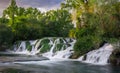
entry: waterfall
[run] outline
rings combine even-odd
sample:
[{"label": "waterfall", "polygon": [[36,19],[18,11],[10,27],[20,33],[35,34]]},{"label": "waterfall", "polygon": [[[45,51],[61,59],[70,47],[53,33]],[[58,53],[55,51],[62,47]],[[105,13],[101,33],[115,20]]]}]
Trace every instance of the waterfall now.
[{"label": "waterfall", "polygon": [[[58,37],[60,38],[54,37],[50,37],[48,38],[44,38],[36,40],[26,41],[19,41],[15,43],[13,47],[14,47],[14,50],[8,51],[16,54],[20,54],[35,55],[41,55],[50,59],[67,59],[74,53],[73,49],[74,43],[75,45],[76,40],[70,38],[66,38]],[[113,46],[110,44],[106,43],[106,44],[101,47],[101,48],[91,51],[84,55],[78,58],[77,60],[80,61],[88,63],[97,64],[101,64],[99,65],[104,64],[102,65],[108,64],[108,61],[109,57],[114,49],[113,50]]]},{"label": "waterfall", "polygon": [[35,49],[35,45],[37,41],[37,40],[33,41],[29,41],[31,46],[32,46],[32,51],[31,49],[30,54],[34,55],[39,52],[36,51],[38,51],[36,47]]},{"label": "waterfall", "polygon": [[[66,39],[59,38],[54,41],[53,46],[51,47],[51,49],[50,49],[51,50],[45,53],[42,54],[43,56],[48,57],[49,59],[57,58],[58,59],[59,58],[59,59],[63,59],[63,58],[66,59],[66,58],[69,58],[73,54],[73,47],[76,41],[74,39],[66,38]],[[56,46],[60,44],[63,44],[60,49]],[[62,40],[62,43],[59,41]],[[70,45],[68,46],[68,44]],[[57,49],[57,51],[55,51]],[[59,50],[58,50],[59,49]],[[55,52],[54,52],[55,51]]]},{"label": "waterfall", "polygon": [[[26,45],[26,42],[24,41],[21,42],[20,45],[17,47],[18,44],[17,45],[14,45],[14,51],[10,51],[16,53],[16,54],[25,54],[29,52],[26,50],[26,46],[25,46]],[[15,52],[14,51],[15,51]]]},{"label": "waterfall", "polygon": [[77,59],[83,62],[95,64],[98,64],[103,65],[108,64],[108,61],[109,57],[111,54],[113,50],[113,46],[112,45],[107,43],[108,44],[106,44],[102,47],[100,48],[89,52],[83,56],[82,56],[79,58]]},{"label": "waterfall", "polygon": [[[66,50],[62,50],[58,51],[57,52],[55,56],[52,58],[68,58],[74,53],[73,48],[76,41],[74,39],[73,42],[70,43],[69,48],[68,46]],[[67,41],[69,41],[68,39]]]},{"label": "waterfall", "polygon": [[17,44],[14,44],[14,50],[8,51],[16,54],[20,54],[33,55],[37,55],[37,54],[41,55],[45,57],[47,57],[51,59],[52,58],[68,58],[72,55],[73,51],[73,47],[76,41],[73,39],[69,38],[65,38],[59,37],[60,38],[54,37],[50,37],[48,38],[44,38],[36,40],[26,41],[19,41],[15,43]]}]

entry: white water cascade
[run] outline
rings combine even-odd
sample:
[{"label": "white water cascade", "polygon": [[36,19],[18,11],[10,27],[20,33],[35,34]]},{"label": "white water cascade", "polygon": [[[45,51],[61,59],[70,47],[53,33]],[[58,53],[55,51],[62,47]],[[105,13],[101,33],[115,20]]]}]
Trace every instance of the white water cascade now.
[{"label": "white water cascade", "polygon": [[[72,39],[67,38],[65,42],[63,39],[63,43],[64,43],[66,44],[62,46],[60,50],[59,50],[54,53],[54,50],[56,46],[56,44],[59,44],[60,43],[60,39],[57,39],[54,43],[51,49],[49,49],[51,50],[47,52],[42,54],[42,55],[51,59],[64,59],[62,58],[67,59],[74,53],[73,48],[74,45],[76,41]],[[70,42],[71,41],[73,42]]]},{"label": "white water cascade", "polygon": [[11,50],[7,51],[15,54],[23,54],[30,55],[34,55],[38,54],[43,56],[46,57],[51,58],[49,59],[54,58],[68,58],[72,55],[73,51],[73,47],[76,41],[74,39],[68,38],[64,38],[60,37],[62,38],[50,37],[52,38],[45,38],[36,40],[28,41],[22,41],[16,42],[16,44],[14,46],[14,50]]},{"label": "white water cascade", "polygon": [[[45,38],[36,40],[28,41],[19,41],[15,43],[13,47],[14,47],[14,50],[9,50],[8,52],[15,54],[19,54],[34,55],[39,55],[49,58],[51,60],[57,60],[55,59],[59,60],[57,59],[64,60],[62,59],[66,60],[74,53],[73,49],[74,43],[75,45],[76,40],[70,38],[66,38],[58,37],[60,38],[52,37],[48,37],[50,38]],[[113,50],[114,50],[112,45],[107,43],[105,45],[98,49],[91,51],[84,55],[78,58],[77,61],[81,61],[82,62],[96,64],[103,65],[108,64],[108,60]]]},{"label": "white water cascade", "polygon": [[111,55],[112,51],[114,50],[112,45],[107,43],[108,44],[106,44],[102,47],[96,50],[91,51],[86,54],[85,55],[80,57],[79,59],[78,57],[78,60],[86,63],[90,63],[94,64],[103,65],[108,64],[108,60],[110,55]]},{"label": "white water cascade", "polygon": [[[28,52],[26,49],[25,43],[26,45],[25,41],[22,41],[20,44],[20,46],[18,48],[15,44],[14,47],[14,51],[17,51],[13,53],[21,54],[29,53]],[[12,50],[11,52],[13,52]]]}]

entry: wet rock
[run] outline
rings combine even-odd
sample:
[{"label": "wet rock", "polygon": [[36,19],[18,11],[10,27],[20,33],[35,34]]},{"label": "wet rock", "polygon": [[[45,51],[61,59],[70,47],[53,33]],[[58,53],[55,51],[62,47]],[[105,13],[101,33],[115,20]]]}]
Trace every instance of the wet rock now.
[{"label": "wet rock", "polygon": [[66,44],[68,48],[69,47],[72,45],[68,43]]},{"label": "wet rock", "polygon": [[84,61],[87,59],[87,55],[85,54],[83,58],[83,62]]},{"label": "wet rock", "polygon": [[80,57],[80,53],[74,53],[69,57],[72,59],[76,59]]},{"label": "wet rock", "polygon": [[108,42],[104,41],[100,43],[99,47],[105,46],[104,45]]},{"label": "wet rock", "polygon": [[110,64],[115,65],[119,65],[120,67],[120,48],[118,48],[114,50],[111,55],[108,61]]}]

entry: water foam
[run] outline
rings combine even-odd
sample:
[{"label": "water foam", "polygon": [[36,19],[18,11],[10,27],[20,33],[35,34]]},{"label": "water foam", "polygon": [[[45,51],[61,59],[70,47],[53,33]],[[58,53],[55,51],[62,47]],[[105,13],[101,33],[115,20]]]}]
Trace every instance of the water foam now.
[{"label": "water foam", "polygon": [[99,65],[104,65],[108,64],[108,61],[109,57],[111,54],[113,50],[113,46],[112,45],[107,43],[108,44],[106,44],[102,47],[100,48],[89,52],[83,56],[82,55],[79,59],[78,57],[78,60],[86,63],[98,64]]}]

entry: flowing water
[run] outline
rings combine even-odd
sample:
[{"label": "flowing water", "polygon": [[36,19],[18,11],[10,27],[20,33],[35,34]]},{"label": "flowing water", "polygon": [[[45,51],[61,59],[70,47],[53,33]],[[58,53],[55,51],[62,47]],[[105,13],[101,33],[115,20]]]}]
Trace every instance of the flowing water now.
[{"label": "flowing water", "polygon": [[22,62],[10,63],[0,64],[0,73],[120,73],[120,67],[118,67],[107,65],[102,66],[89,64],[82,63],[78,61],[51,61],[47,60],[45,61],[36,61]]},{"label": "flowing water", "polygon": [[14,54],[21,54],[32,55],[41,54],[43,56],[50,58],[69,58],[73,53],[73,47],[76,40],[69,38],[61,38],[63,37],[59,38],[55,38],[55,37],[53,38],[45,38],[37,40],[29,41],[20,41],[15,43],[17,44],[14,44],[13,48],[15,49],[13,50],[8,50],[8,52],[10,52]]},{"label": "flowing water", "polygon": [[114,49],[113,50],[113,46],[110,44],[106,43],[103,47],[100,48],[89,52],[83,56],[82,55],[79,59],[78,57],[78,60],[88,63],[96,64],[103,65],[108,64],[108,61],[109,57]]},{"label": "flowing water", "polygon": [[[0,61],[0,73],[120,73],[120,67],[112,66],[108,63],[109,56],[110,56],[113,50],[114,50],[112,45],[107,43],[103,46],[98,49],[91,51],[77,59],[69,59],[70,56],[74,53],[73,49],[74,43],[75,45],[76,40],[69,38],[57,38],[53,37],[55,38],[45,38],[36,40],[28,41],[20,41],[16,42],[13,47],[15,49],[9,50],[8,50],[6,54],[10,56],[3,55],[5,56],[0,56],[0,60],[4,59],[2,60],[4,61]],[[4,54],[6,53],[1,53]],[[14,55],[16,56],[13,56]]]},{"label": "flowing water", "polygon": [[[10,52],[14,54],[19,54],[34,55],[43,55],[41,56],[46,57],[50,59],[69,59],[70,56],[74,53],[73,49],[74,43],[75,45],[76,40],[69,38],[64,38],[48,37],[50,38],[46,38],[30,41],[20,41],[15,43],[17,44],[14,44],[13,48],[15,49],[10,51],[11,50],[7,51]],[[114,49],[113,50],[113,46],[110,44],[106,43],[106,44],[99,48],[100,49],[93,50],[84,55],[77,59],[78,60],[83,62],[95,64],[104,65],[108,64],[108,61],[109,57]]]}]

